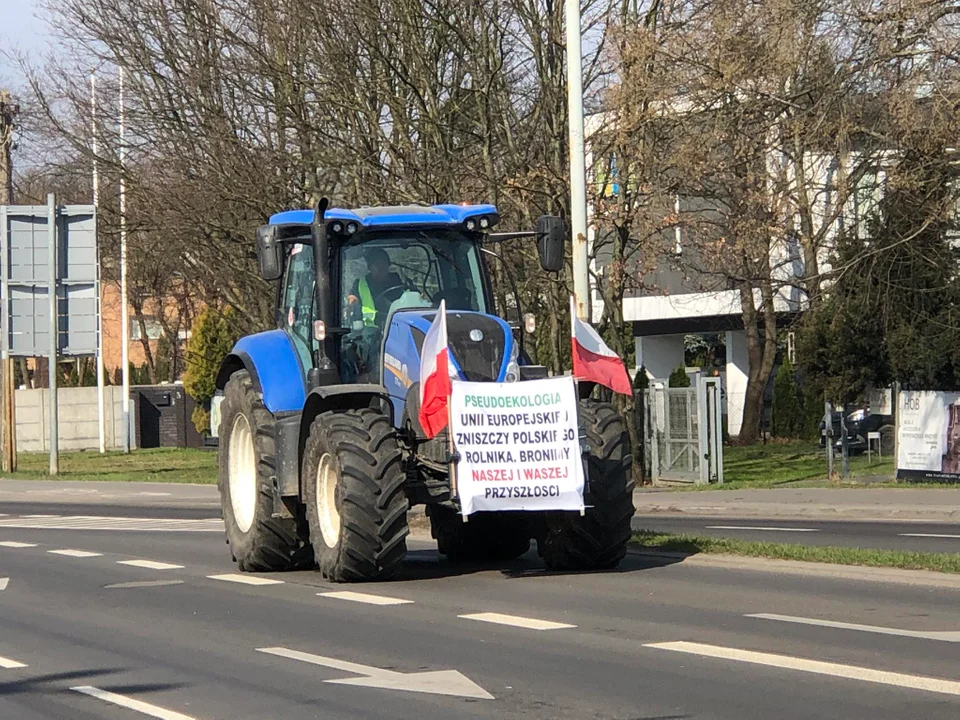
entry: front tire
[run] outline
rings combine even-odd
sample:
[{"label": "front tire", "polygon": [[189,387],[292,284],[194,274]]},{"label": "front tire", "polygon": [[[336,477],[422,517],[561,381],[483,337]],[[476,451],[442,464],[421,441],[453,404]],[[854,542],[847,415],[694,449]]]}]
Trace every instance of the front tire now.
[{"label": "front tire", "polygon": [[254,389],[249,373],[245,370],[234,373],[226,384],[221,409],[221,428],[218,485],[228,544],[240,570],[252,572],[279,571],[309,567],[312,563],[312,553],[305,538],[299,535],[296,519],[273,518],[273,478],[277,473],[273,418]]},{"label": "front tire", "polygon": [[403,487],[405,479],[396,432],[385,415],[373,409],[325,411],[313,420],[304,450],[301,478],[308,522],[316,561],[324,576],[338,583],[389,579],[399,571],[406,554],[407,518],[408,502]]},{"label": "front tire", "polygon": [[587,466],[590,492],[585,500],[588,506],[584,516],[565,513],[547,517],[547,529],[540,552],[548,568],[556,570],[594,570],[615,568],[623,558],[632,533],[631,521],[635,511],[632,493],[634,485],[631,474],[630,442],[623,419],[611,404],[588,399],[580,403],[581,420],[585,428],[589,450]]}]

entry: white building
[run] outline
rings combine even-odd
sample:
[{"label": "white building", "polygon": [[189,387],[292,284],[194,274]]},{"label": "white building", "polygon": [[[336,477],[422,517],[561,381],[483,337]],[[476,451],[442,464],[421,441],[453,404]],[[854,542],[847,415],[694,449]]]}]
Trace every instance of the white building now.
[{"label": "white building", "polygon": [[[637,368],[644,366],[652,379],[665,380],[674,369],[685,364],[685,337],[689,335],[720,334],[725,337],[726,363],[720,371],[724,386],[728,433],[735,436],[740,432],[748,374],[746,338],[743,326],[739,290],[717,286],[717,280],[699,276],[684,259],[684,232],[677,226],[671,238],[665,239],[664,248],[669,248],[657,262],[657,270],[644,275],[644,286],[656,287],[656,291],[630,290],[623,301],[623,318],[633,325]],[[838,231],[846,225],[862,226],[866,211],[875,206],[882,177],[868,172],[842,209],[837,207],[836,177],[858,159],[811,155],[807,159],[808,175],[804,186],[809,192],[813,208],[814,230],[822,236],[817,252],[821,270],[825,270]],[[774,303],[779,325],[788,325],[804,308],[807,299],[797,285],[789,282],[804,275],[803,256],[795,231],[800,219],[795,215],[784,219],[784,230],[780,237],[771,239],[770,260],[777,286]],[[796,186],[795,170],[782,158],[770,157],[771,173],[782,172]],[[673,210],[677,213],[702,211],[704,206],[693,207],[696,201],[677,197]],[[599,130],[603,116],[592,116],[587,123],[588,138]],[[597,320],[603,309],[596,290],[593,299],[593,315]],[[595,241],[598,228],[591,222],[590,239]],[[754,290],[755,306],[760,309],[760,290]],[[603,257],[594,258],[594,270],[600,265],[602,274]],[[588,150],[587,165],[591,169],[593,159]],[[614,183],[611,190],[615,193],[620,190]]]}]

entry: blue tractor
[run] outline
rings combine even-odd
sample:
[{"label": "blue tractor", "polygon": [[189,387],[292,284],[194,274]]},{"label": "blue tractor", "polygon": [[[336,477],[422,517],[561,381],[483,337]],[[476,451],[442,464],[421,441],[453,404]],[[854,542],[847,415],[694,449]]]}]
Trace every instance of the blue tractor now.
[{"label": "blue tractor", "polygon": [[586,465],[585,513],[477,513],[464,522],[449,477],[451,454],[446,432],[428,440],[418,422],[420,349],[441,300],[446,300],[448,339],[454,368],[462,380],[515,383],[546,376],[545,367],[532,365],[523,349],[523,335],[494,313],[493,296],[483,254],[496,255],[483,246],[514,237],[535,238],[541,266],[552,273],[562,269],[565,229],[559,217],[540,217],[535,232],[493,233],[499,215],[492,205],[452,205],[334,209],[322,199],[315,210],[281,211],[256,233],[261,276],[277,283],[276,329],[242,338],[223,362],[217,378],[219,401],[219,486],[228,544],[240,570],[260,572],[318,567],[327,579],[344,582],[388,579],[400,570],[406,553],[408,508],[425,503],[439,551],[451,561],[508,560],[526,553],[533,538],[548,568],[570,570],[615,567],[624,556],[633,514],[630,445],[623,421],[612,406],[586,397],[590,389],[582,384],[579,414]]}]

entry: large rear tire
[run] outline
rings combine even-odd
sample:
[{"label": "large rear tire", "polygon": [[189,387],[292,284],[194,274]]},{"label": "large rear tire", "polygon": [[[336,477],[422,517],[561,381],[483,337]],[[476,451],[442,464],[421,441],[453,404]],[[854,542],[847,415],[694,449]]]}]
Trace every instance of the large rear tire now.
[{"label": "large rear tire", "polygon": [[406,554],[407,519],[408,501],[403,488],[405,479],[396,432],[385,415],[372,409],[328,411],[313,419],[304,451],[301,474],[308,523],[316,561],[324,576],[336,582],[351,582],[389,579],[399,571]]},{"label": "large rear tire", "polygon": [[437,541],[439,552],[452,562],[500,562],[512,560],[526,553],[530,546],[531,531],[527,520],[514,514],[484,513],[473,515],[466,524],[458,513],[442,506],[428,506],[427,513],[430,518],[432,535]]},{"label": "large rear tire", "polygon": [[612,405],[589,399],[582,401],[579,408],[589,450],[587,467],[590,491],[585,500],[588,506],[584,516],[567,513],[551,515],[547,518],[547,529],[540,552],[548,568],[558,570],[584,570],[609,569],[617,566],[624,556],[631,534],[631,521],[635,510],[632,493],[634,485],[631,474],[630,442],[623,420]]},{"label": "large rear tire", "polygon": [[312,553],[306,538],[299,533],[296,519],[273,517],[273,479],[277,472],[273,418],[254,389],[249,373],[245,370],[234,373],[226,384],[221,409],[221,424],[218,485],[228,544],[240,570],[254,572],[291,570],[312,566]]}]

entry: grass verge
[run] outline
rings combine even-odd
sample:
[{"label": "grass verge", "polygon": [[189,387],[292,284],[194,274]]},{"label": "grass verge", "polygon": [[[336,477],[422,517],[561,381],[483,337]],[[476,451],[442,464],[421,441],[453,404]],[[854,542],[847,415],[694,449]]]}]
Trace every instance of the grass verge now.
[{"label": "grass verge", "polygon": [[[217,455],[216,451],[185,448],[137,449],[128,454],[117,452],[99,453],[90,451],[61,453],[59,457],[59,475],[54,479],[72,481],[157,482],[215,484],[217,480]],[[53,479],[48,474],[49,456],[44,453],[27,453],[18,455],[18,471],[5,477],[24,480]]]},{"label": "grass verge", "polygon": [[[827,469],[825,451],[815,444],[790,442],[743,446],[728,446],[724,448],[724,467],[725,483],[730,489],[754,487],[774,487],[786,484],[797,484],[807,481],[822,483],[828,482],[826,476]],[[851,456],[850,461],[850,473],[852,478],[871,476],[892,478],[894,471],[893,458],[880,459],[875,453],[870,458],[866,454]],[[839,471],[840,461],[839,456],[835,460],[835,469]]]},{"label": "grass verge", "polygon": [[632,543],[634,548],[686,554],[719,554],[847,565],[933,571],[951,573],[960,573],[960,553],[927,553],[826,546],[824,547],[779,543],[745,541],[731,538],[718,538],[677,534],[667,534],[649,531],[634,532]]}]

